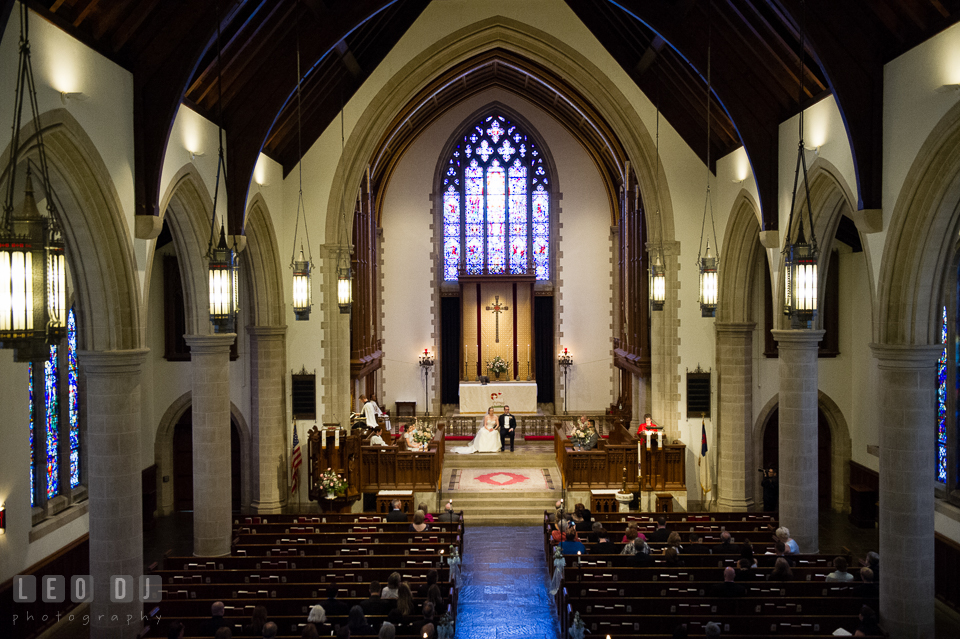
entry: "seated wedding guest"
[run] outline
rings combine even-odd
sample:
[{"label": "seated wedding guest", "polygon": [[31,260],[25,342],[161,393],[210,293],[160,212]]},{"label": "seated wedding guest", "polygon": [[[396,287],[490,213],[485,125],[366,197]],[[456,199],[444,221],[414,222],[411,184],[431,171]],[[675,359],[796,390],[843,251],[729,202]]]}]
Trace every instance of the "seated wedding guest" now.
[{"label": "seated wedding guest", "polygon": [[214,639],[233,639],[232,631],[229,626],[224,626],[217,630],[216,634],[214,635]]},{"label": "seated wedding guest", "polygon": [[414,514],[412,523],[410,524],[409,529],[412,532],[425,532],[430,530],[430,525],[426,523],[424,510],[417,510]]},{"label": "seated wedding guest", "polygon": [[397,599],[399,595],[399,589],[401,581],[401,576],[399,572],[394,572],[389,575],[387,584],[383,589],[381,593],[381,598],[386,599]]},{"label": "seated wedding guest", "polygon": [[439,515],[438,520],[441,522],[455,522],[458,518],[457,514],[453,511],[452,500],[449,500],[444,506],[444,512]]},{"label": "seated wedding guest", "polygon": [[428,523],[433,523],[435,520],[433,516],[429,511],[428,506],[424,503],[420,503],[417,510],[423,511],[425,520]]},{"label": "seated wedding guest", "polygon": [[665,549],[663,554],[666,565],[676,567],[680,567],[684,565],[682,560],[676,547],[670,546]]},{"label": "seated wedding guest", "polygon": [[853,581],[854,577],[847,570],[847,563],[845,557],[836,557],[833,562],[833,564],[835,571],[828,574],[825,580],[828,582],[848,582]]},{"label": "seated wedding guest", "polygon": [[396,635],[396,628],[393,624],[386,620],[381,626],[380,630],[378,634],[378,639],[395,639]]},{"label": "seated wedding guest", "polygon": [[429,589],[427,595],[426,600],[434,604],[435,610],[443,610],[445,606],[444,600],[440,588],[437,584],[433,584]]},{"label": "seated wedding guest", "polygon": [[657,525],[656,530],[647,537],[647,541],[650,543],[662,543],[666,542],[671,532],[666,525],[666,519],[662,516],[657,519]]},{"label": "seated wedding guest", "polygon": [[399,587],[398,592],[398,596],[396,604],[397,609],[406,617],[410,616],[415,610],[415,604],[413,598],[412,592],[407,582],[402,582]]},{"label": "seated wedding guest", "polygon": [[[689,556],[694,555],[707,555],[711,554],[710,548],[702,543],[702,538],[700,534],[696,532],[691,532],[688,537],[688,543],[684,546],[685,550],[684,553]],[[701,557],[697,561],[705,565],[706,558]]]},{"label": "seated wedding guest", "polygon": [[419,630],[419,635],[426,639],[437,639],[436,630],[435,624],[431,622],[423,625]]},{"label": "seated wedding guest", "polygon": [[854,588],[854,596],[862,599],[868,602],[873,602],[875,606],[879,596],[879,586],[874,580],[873,572],[870,568],[864,567],[860,569],[860,575],[862,583]]},{"label": "seated wedding guest", "polygon": [[[308,624],[314,627],[315,632],[329,635],[332,630],[332,626],[327,623],[326,614],[324,608],[320,605],[316,605],[311,607],[307,620]],[[260,636],[259,634],[254,636]]]},{"label": "seated wedding guest", "polygon": [[782,557],[778,557],[772,571],[765,577],[769,581],[792,581],[794,577],[791,567],[786,558]]},{"label": "seated wedding guest", "polygon": [[791,567],[795,566],[795,561],[791,558],[786,556],[786,547],[784,543],[778,540],[775,544],[775,551],[772,555],[767,552],[769,559],[765,561],[765,565],[774,566],[778,558],[784,558]]},{"label": "seated wedding guest", "polygon": [[786,547],[785,551],[787,555],[799,554],[800,550],[797,543],[790,535],[789,529],[785,527],[781,527],[776,530],[775,536],[777,541],[782,541]]},{"label": "seated wedding guest", "polygon": [[610,537],[606,531],[601,525],[599,529],[595,534],[597,535],[597,541],[592,546],[590,550],[590,554],[600,555],[617,554],[618,550],[617,546],[610,538]]},{"label": "seated wedding guest", "polygon": [[561,552],[564,554],[578,554],[576,553],[586,554],[586,548],[577,538],[575,530],[569,528],[565,538],[565,540],[560,545]]},{"label": "seated wedding guest", "polygon": [[386,519],[387,522],[404,522],[408,521],[407,516],[401,509],[402,504],[399,499],[396,499],[391,502],[391,511],[387,514]]},{"label": "seated wedding guest", "polygon": [[646,542],[638,538],[638,539],[634,541],[634,553],[630,561],[630,565],[633,567],[642,568],[654,565],[654,560],[649,547]]},{"label": "seated wedding guest", "polygon": [[347,626],[351,635],[369,635],[376,634],[373,628],[367,622],[362,609],[359,605],[355,605],[350,609],[349,616],[349,620]]},{"label": "seated wedding guest", "polygon": [[277,636],[278,632],[278,626],[273,622],[268,622],[263,626],[262,637],[264,639],[273,639]]},{"label": "seated wedding guest", "polygon": [[417,593],[417,599],[423,600],[427,597],[427,592],[431,586],[437,584],[439,576],[437,570],[429,570],[426,576],[426,583],[419,586]]},{"label": "seated wedding guest", "polygon": [[755,581],[758,577],[753,569],[757,566],[748,559],[742,558],[737,561],[735,580],[739,582],[750,581]]},{"label": "seated wedding guest", "polygon": [[342,616],[348,613],[350,606],[346,603],[337,599],[339,589],[335,584],[327,587],[328,598],[321,603],[327,616]]},{"label": "seated wedding guest", "polygon": [[[427,632],[428,636],[433,629],[433,625],[435,613],[435,609],[432,603],[428,601],[422,606],[423,615],[422,619],[413,623],[414,636],[422,637],[423,633]],[[429,630],[425,627],[429,625]]]},{"label": "seated wedding guest", "polygon": [[740,554],[740,559],[748,561],[751,568],[757,568],[757,562],[754,554],[753,547],[749,540],[747,540],[741,545]]},{"label": "seated wedding guest", "polygon": [[879,626],[879,618],[876,612],[868,606],[864,605],[861,609],[859,616],[859,624],[853,636],[887,636]]},{"label": "seated wedding guest", "polygon": [[217,601],[211,605],[211,618],[203,622],[200,627],[200,635],[212,637],[219,628],[228,624],[224,620],[224,616],[225,606],[223,602]]},{"label": "seated wedding guest", "polygon": [[262,633],[262,628],[267,622],[267,609],[263,606],[259,605],[254,607],[251,617],[251,622],[243,627],[243,634],[246,636],[250,636],[259,637]]},{"label": "seated wedding guest", "polygon": [[598,521],[593,521],[590,531],[585,542],[586,543],[595,544],[598,538],[596,533],[603,528],[603,524]]},{"label": "seated wedding guest", "polygon": [[565,538],[568,531],[573,531],[576,539],[579,540],[575,526],[572,522],[561,519],[557,526],[557,530],[552,531],[551,535],[553,543],[561,543]]},{"label": "seated wedding guest", "polygon": [[683,548],[681,545],[681,541],[679,533],[674,531],[675,532],[671,532],[667,539],[666,543],[668,547],[672,547],[676,549],[678,553],[683,552]]},{"label": "seated wedding guest", "polygon": [[581,503],[577,503],[572,517],[578,532],[588,532],[591,530],[593,521],[590,511]]},{"label": "seated wedding guest", "polygon": [[364,611],[365,615],[380,616],[387,615],[390,611],[396,607],[396,599],[383,599],[381,596],[382,589],[379,581],[371,581],[369,590],[370,594],[369,598],[363,601],[359,604]]},{"label": "seated wedding guest", "polygon": [[723,574],[724,579],[723,583],[715,584],[709,591],[711,597],[736,597],[743,596],[746,592],[745,586],[735,583],[736,571],[731,567],[726,567]]},{"label": "seated wedding guest", "polygon": [[879,583],[879,561],[880,559],[878,553],[871,551],[867,553],[867,554],[865,559],[860,562],[862,566],[870,568],[873,574],[873,578],[874,582]]},{"label": "seated wedding guest", "polygon": [[412,623],[404,619],[403,615],[395,608],[388,613],[386,623],[392,624],[395,628],[395,636],[409,636],[412,632]]},{"label": "seated wedding guest", "polygon": [[301,635],[301,639],[319,639],[320,635],[316,625],[312,623],[307,623],[303,628]]},{"label": "seated wedding guest", "polygon": [[720,536],[720,544],[713,548],[713,555],[722,555],[739,554],[739,548],[733,544],[733,538],[728,531],[723,531]]},{"label": "seated wedding guest", "polygon": [[713,622],[708,622],[704,627],[704,636],[710,638],[721,637],[721,628],[719,623]]}]

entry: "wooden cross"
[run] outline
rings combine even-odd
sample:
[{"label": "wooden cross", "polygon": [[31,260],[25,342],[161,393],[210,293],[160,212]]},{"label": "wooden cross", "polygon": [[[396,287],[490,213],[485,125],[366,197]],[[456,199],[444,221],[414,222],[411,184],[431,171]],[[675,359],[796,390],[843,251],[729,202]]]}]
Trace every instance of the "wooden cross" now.
[{"label": "wooden cross", "polygon": [[499,343],[499,314],[503,311],[509,310],[509,307],[499,303],[499,295],[495,296],[495,301],[494,305],[485,307],[485,310],[492,311],[495,315],[496,324],[495,325],[495,342]]}]

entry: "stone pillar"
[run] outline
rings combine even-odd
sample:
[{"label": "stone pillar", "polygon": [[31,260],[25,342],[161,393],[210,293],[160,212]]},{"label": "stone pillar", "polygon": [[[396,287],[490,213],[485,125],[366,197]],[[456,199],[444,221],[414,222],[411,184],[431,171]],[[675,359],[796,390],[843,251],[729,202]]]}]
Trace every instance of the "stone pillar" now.
[{"label": "stone pillar", "polygon": [[934,637],[934,583],[931,577],[935,571],[934,544],[934,494],[935,458],[932,435],[937,417],[936,362],[942,351],[942,346],[881,345],[871,344],[879,369],[877,398],[882,418],[879,424],[880,461],[879,483],[879,551],[882,562],[883,578],[880,582],[880,613],[889,635],[901,639]]},{"label": "stone pillar", "polygon": [[289,469],[287,461],[285,432],[288,422],[286,418],[285,383],[286,378],[285,365],[285,326],[248,326],[247,330],[250,340],[251,406],[252,447],[251,456],[252,485],[251,506],[257,513],[279,513],[286,499]]},{"label": "stone pillar", "polygon": [[753,451],[752,348],[755,323],[717,323],[715,325],[716,332],[718,383],[718,438],[722,444],[719,448],[718,469],[718,508],[722,511],[746,511],[754,504],[753,489],[753,480],[756,467]]},{"label": "stone pillar", "polygon": [[230,411],[229,352],[236,335],[230,333],[212,335],[186,335],[185,339],[191,350],[194,506],[194,555],[199,556],[220,556],[230,554],[232,505]]},{"label": "stone pillar", "polygon": [[142,624],[127,622],[128,615],[139,620],[144,605],[134,596],[130,603],[110,603],[110,576],[131,576],[134,580],[134,593],[139,591],[139,579],[143,571],[142,500],[141,481],[141,373],[148,349],[122,351],[80,352],[79,361],[85,373],[86,391],[84,399],[87,439],[87,477],[89,492],[89,551],[90,571],[94,579],[94,596],[90,611],[91,619],[90,636],[94,639],[116,639],[136,637]]},{"label": "stone pillar", "polygon": [[773,330],[779,349],[779,517],[781,525],[788,528],[803,554],[819,552],[818,487],[818,345],[824,334],[823,330],[793,330]]}]

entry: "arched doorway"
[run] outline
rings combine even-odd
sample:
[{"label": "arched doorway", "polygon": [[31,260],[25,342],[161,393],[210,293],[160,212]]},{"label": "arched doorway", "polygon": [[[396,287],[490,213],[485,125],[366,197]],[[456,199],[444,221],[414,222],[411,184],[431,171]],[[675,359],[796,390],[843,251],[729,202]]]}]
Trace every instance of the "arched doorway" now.
[{"label": "arched doorway", "polygon": [[[822,410],[818,410],[818,505],[821,510],[831,508],[832,474],[832,451],[831,434],[829,424]],[[779,432],[778,409],[774,409],[770,416],[764,431],[763,441],[762,464],[764,468],[779,468]]]},{"label": "arched doorway", "polygon": [[[192,512],[194,495],[193,464],[192,407],[187,407],[174,429],[173,442],[174,512]],[[238,513],[241,509],[241,449],[239,427],[231,416],[231,473],[232,495],[232,511]]]}]

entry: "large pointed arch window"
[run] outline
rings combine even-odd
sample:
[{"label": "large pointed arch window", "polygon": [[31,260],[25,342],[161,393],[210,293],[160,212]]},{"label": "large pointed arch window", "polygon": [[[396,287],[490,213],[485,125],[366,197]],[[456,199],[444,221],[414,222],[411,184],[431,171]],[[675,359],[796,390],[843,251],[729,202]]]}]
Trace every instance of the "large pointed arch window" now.
[{"label": "large pointed arch window", "polygon": [[535,274],[537,280],[549,280],[551,272],[550,225],[550,182],[541,152],[525,132],[503,115],[491,115],[476,123],[455,147],[448,161],[443,178],[443,280],[456,282],[462,272],[471,275],[512,275]]}]

